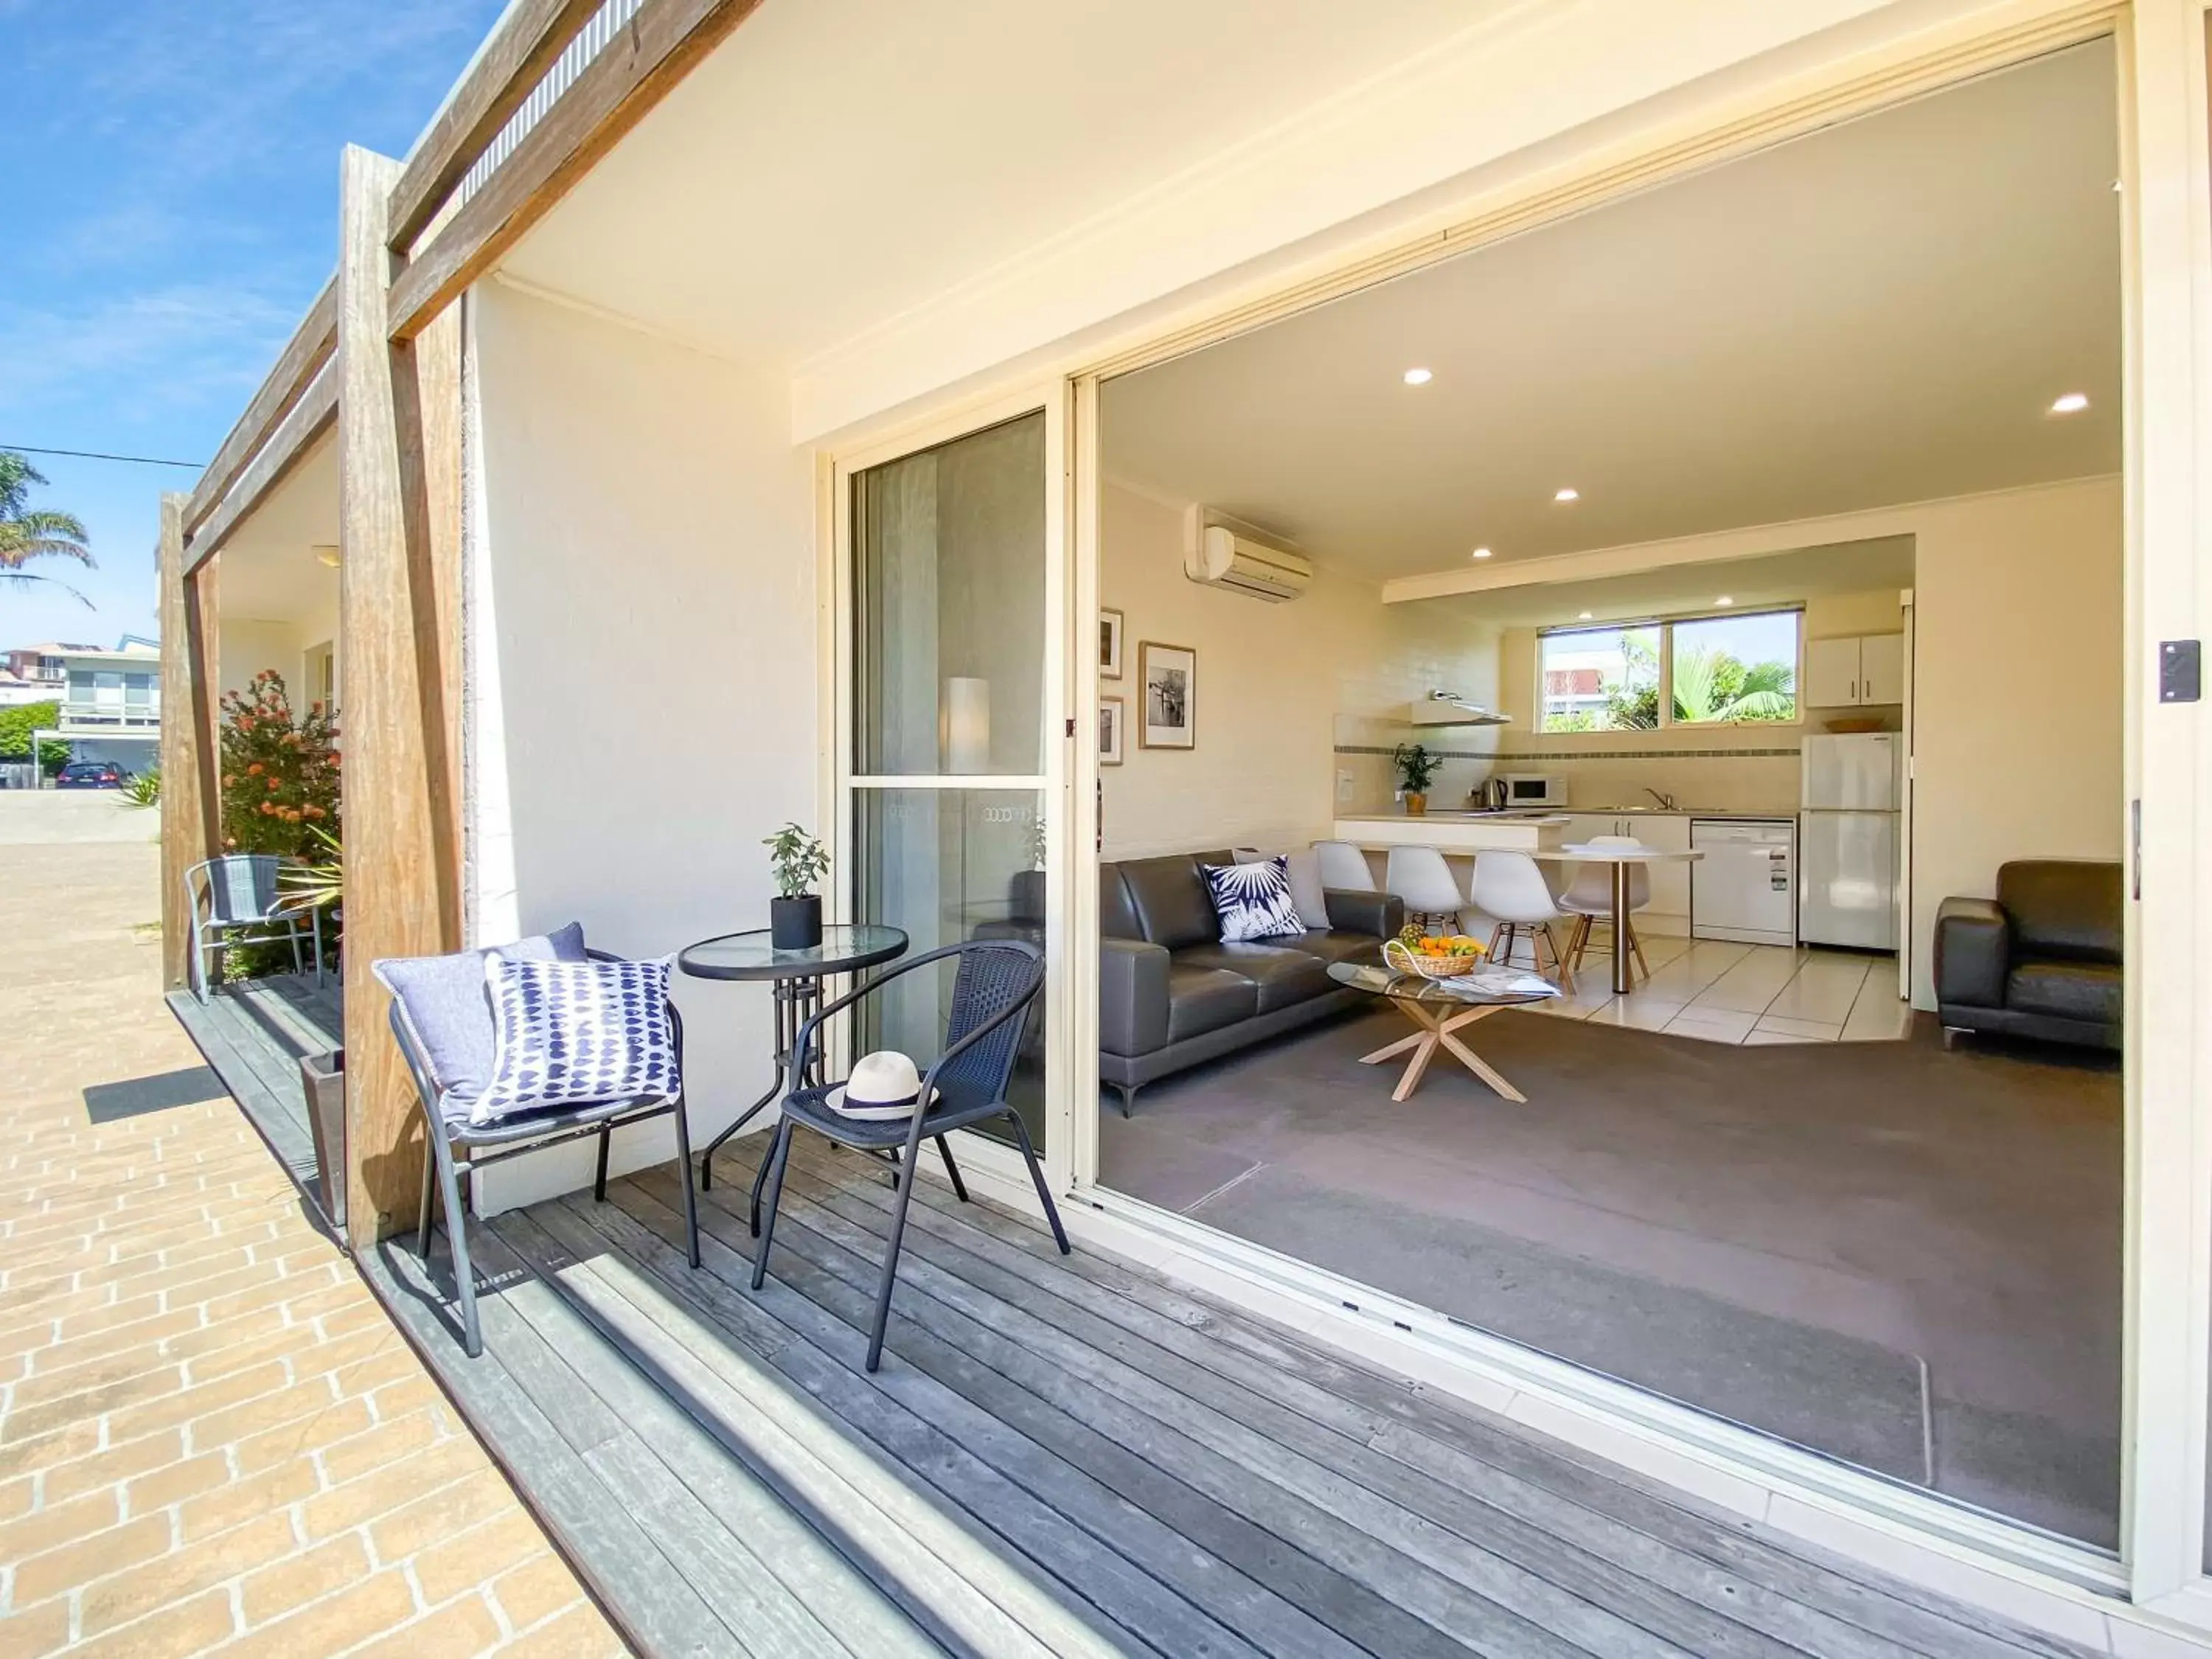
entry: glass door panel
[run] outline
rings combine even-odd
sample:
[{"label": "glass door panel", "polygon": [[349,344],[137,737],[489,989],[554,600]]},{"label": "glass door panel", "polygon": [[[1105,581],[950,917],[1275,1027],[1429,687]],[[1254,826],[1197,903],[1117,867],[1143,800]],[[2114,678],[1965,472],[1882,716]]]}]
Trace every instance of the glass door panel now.
[{"label": "glass door panel", "polygon": [[869,470],[854,480],[855,775],[1035,776],[1042,773],[1045,556],[1044,416],[1040,412]]},{"label": "glass door panel", "polygon": [[[859,915],[905,930],[912,955],[968,939],[1018,939],[1045,948],[1045,905],[1038,792],[929,789],[860,789],[855,800]],[[924,1061],[939,1051],[954,977],[949,961],[939,970],[906,975],[867,1004],[872,1014],[857,1036],[864,1049],[892,1048]],[[1044,1136],[1045,998],[1032,1005],[1009,1097],[1039,1146]]]},{"label": "glass door panel", "polygon": [[[905,929],[913,954],[968,940],[1013,938],[1044,945],[1047,509],[1046,419],[1041,410],[859,472],[851,478],[852,917]],[[898,1048],[925,1064],[941,1049],[953,975],[950,967],[939,975],[913,975],[886,991],[854,1039],[860,1048]],[[1041,1149],[1044,1142],[1047,997],[1033,1005],[1010,1097]]]}]

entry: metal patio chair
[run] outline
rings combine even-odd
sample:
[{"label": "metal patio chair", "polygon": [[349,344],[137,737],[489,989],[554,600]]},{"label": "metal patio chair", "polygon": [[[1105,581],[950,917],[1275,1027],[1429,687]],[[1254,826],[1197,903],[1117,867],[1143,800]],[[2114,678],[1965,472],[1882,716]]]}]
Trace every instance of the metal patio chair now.
[{"label": "metal patio chair", "polygon": [[[934,1139],[956,1194],[963,1203],[969,1196],[946,1139],[952,1132],[1001,1116],[1009,1121],[1061,1255],[1071,1249],[1024,1125],[1005,1097],[1030,1009],[1044,982],[1043,953],[1026,940],[973,940],[938,949],[902,962],[820,1010],[803,1027],[789,1056],[784,1112],[760,1174],[766,1182],[764,1226],[756,1204],[754,1290],[763,1285],[793,1128],[802,1126],[836,1143],[871,1153],[896,1152],[896,1202],[882,1269],[866,1364],[871,1373],[878,1368],[920,1146]],[[902,1121],[848,1117],[828,1103],[829,1086],[801,1087],[813,1042],[823,1021],[915,970],[957,959],[944,1049],[924,1072],[917,1108]]]},{"label": "metal patio chair", "polygon": [[[684,1035],[681,1017],[672,1001],[668,1006],[679,1085],[675,1101],[620,1100],[552,1110],[482,1127],[467,1121],[465,1098],[456,1098],[438,1078],[410,1036],[401,1008],[404,994],[387,984],[393,995],[388,1019],[412,1079],[426,1124],[426,1147],[416,1249],[426,1265],[429,1258],[435,1198],[444,1211],[462,1314],[465,1352],[471,1359],[481,1355],[482,1343],[474,1280],[466,1240],[461,1174],[594,1133],[599,1139],[594,1200],[605,1201],[611,1133],[617,1128],[672,1113],[690,1267],[701,1267],[690,1150],[682,1087]],[[611,963],[623,959],[604,951],[586,950],[588,959]],[[488,1032],[495,1022],[488,997],[482,1014]]]},{"label": "metal patio chair", "polygon": [[273,854],[231,854],[194,864],[183,877],[191,934],[187,966],[194,994],[204,1004],[210,999],[210,963],[233,944],[289,943],[295,973],[303,972],[302,944],[312,942],[316,984],[323,985],[324,961],[319,908],[306,910],[307,928],[301,928],[302,913],[282,890],[278,877],[285,861]]}]

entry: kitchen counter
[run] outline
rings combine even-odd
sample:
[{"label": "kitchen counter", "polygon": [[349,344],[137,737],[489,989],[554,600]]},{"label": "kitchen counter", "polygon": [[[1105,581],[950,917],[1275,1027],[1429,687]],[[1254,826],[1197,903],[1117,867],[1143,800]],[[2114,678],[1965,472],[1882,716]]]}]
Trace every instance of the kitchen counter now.
[{"label": "kitchen counter", "polygon": [[1432,812],[1418,816],[1398,814],[1338,818],[1334,823],[1333,837],[1370,851],[1409,845],[1434,847],[1447,853],[1470,854],[1490,849],[1535,851],[1560,846],[1568,818],[1564,814],[1541,813]]},{"label": "kitchen counter", "polygon": [[1515,817],[1544,817],[1577,814],[1606,817],[1768,822],[1793,821],[1798,814],[1795,807],[1766,811],[1729,808],[1677,807],[1597,805],[1586,807],[1577,806],[1541,811],[1510,808],[1477,809],[1464,812],[1430,813],[1431,817],[1467,817],[1487,819]]}]

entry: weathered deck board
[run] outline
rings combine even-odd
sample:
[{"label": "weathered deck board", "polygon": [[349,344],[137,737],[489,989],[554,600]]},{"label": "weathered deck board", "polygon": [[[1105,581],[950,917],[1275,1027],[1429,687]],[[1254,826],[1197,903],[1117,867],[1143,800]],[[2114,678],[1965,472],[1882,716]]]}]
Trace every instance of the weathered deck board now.
[{"label": "weathered deck board", "polygon": [[606,1205],[574,1194],[478,1224],[485,1356],[459,1358],[443,1244],[430,1272],[394,1249],[363,1263],[536,1509],[643,1653],[1089,1655],[1767,1655],[2071,1659],[2079,1650],[1826,1557],[1114,1260],[1084,1250],[1063,1261],[1036,1224],[925,1180],[917,1189],[883,1370],[865,1373],[866,1322],[893,1198],[878,1164],[809,1145],[793,1161],[767,1286],[753,1294],[743,1194],[757,1137],[702,1209],[703,1270],[684,1264],[672,1166],[613,1183]]},{"label": "weathered deck board", "polygon": [[204,1005],[186,989],[167,993],[167,1003],[242,1110],[320,1215],[314,1191],[318,1171],[297,1062],[304,1055],[332,1050],[342,1045],[342,1006],[334,974],[319,988],[310,974],[276,975],[216,986]]},{"label": "weathered deck board", "polygon": [[[1296,1338],[1092,1254],[1062,1261],[1045,1251],[1042,1229],[984,1206],[963,1206],[933,1181],[919,1188],[907,1235],[908,1256],[950,1265],[950,1283],[994,1287],[1105,1352],[1131,1353],[1157,1346],[1199,1368],[1177,1373],[1190,1388],[1235,1407],[1249,1425],[1259,1401],[1273,1402],[1534,1522],[1544,1532],[1665,1584],[1784,1641],[1821,1653],[1924,1651],[1965,1655],[2069,1654],[2070,1647],[1897,1584],[1871,1586],[1862,1569],[1822,1566],[1793,1545],[1764,1541],[1747,1522],[1690,1507],[1683,1498],[1620,1471],[1602,1468],[1524,1429],[1430,1399],[1406,1381],[1362,1370]],[[880,1232],[892,1200],[884,1182],[852,1178],[850,1160],[809,1152],[795,1158],[787,1189]],[[1393,1483],[1397,1499],[1430,1515],[1416,1488]]]}]

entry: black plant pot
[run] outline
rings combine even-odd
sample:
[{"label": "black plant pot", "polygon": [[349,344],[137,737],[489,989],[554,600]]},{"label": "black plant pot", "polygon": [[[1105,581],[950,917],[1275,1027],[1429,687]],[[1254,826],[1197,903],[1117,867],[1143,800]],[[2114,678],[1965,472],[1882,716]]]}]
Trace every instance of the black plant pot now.
[{"label": "black plant pot", "polygon": [[770,901],[771,945],[776,949],[796,950],[817,947],[823,940],[821,900],[817,895],[805,895],[796,897],[776,897]]}]

